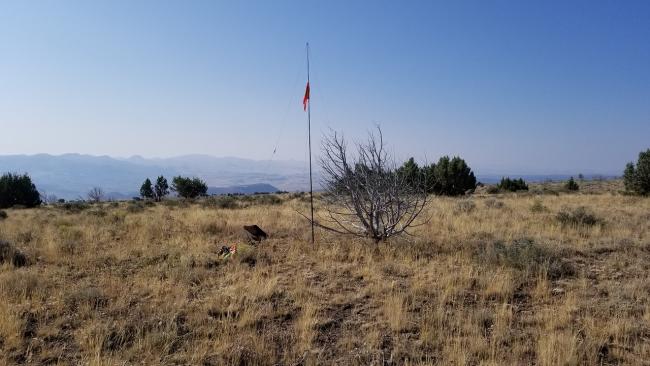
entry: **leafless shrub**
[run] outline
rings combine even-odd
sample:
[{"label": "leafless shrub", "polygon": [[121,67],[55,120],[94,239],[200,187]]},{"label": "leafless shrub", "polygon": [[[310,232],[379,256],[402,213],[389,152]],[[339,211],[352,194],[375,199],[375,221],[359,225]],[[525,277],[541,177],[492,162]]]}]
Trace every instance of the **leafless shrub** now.
[{"label": "leafless shrub", "polygon": [[393,236],[408,232],[410,228],[422,223],[417,220],[427,203],[427,195],[424,189],[414,188],[396,173],[396,165],[386,151],[381,129],[377,126],[377,133],[369,135],[367,142],[357,144],[356,156],[349,155],[345,139],[335,132],[325,138],[323,145],[323,155],[319,162],[323,171],[325,191],[321,200],[326,211],[325,216],[314,220],[319,227],[338,233],[371,238],[378,242]]},{"label": "leafless shrub", "polygon": [[104,198],[104,191],[99,187],[93,187],[87,194],[88,199],[93,202],[101,202]]}]

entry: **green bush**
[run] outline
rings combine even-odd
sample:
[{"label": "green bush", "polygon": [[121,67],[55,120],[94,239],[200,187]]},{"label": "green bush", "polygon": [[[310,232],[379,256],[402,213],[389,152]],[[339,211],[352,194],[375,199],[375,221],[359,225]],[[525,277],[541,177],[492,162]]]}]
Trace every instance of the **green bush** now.
[{"label": "green bush", "polygon": [[473,172],[464,160],[459,157],[455,157],[451,159],[447,156],[443,156],[439,160],[437,164],[433,164],[427,167],[423,167],[424,173],[424,180],[426,184],[427,192],[439,195],[456,196],[463,195],[468,191],[473,191],[476,187],[477,182]]},{"label": "green bush", "polygon": [[41,197],[29,175],[25,174],[21,175],[17,174],[7,173],[0,176],[0,209],[4,208],[8,208],[20,205],[29,208],[37,206],[41,204]]},{"label": "green bush", "polygon": [[525,181],[521,178],[517,179],[512,179],[508,177],[503,177],[497,187],[501,190],[514,192],[519,191],[528,191],[528,186]]},{"label": "green bush", "polygon": [[172,179],[172,190],[176,192],[181,197],[187,199],[193,199],[207,194],[207,185],[204,181],[199,178],[190,178],[177,176]]},{"label": "green bush", "polygon": [[404,163],[396,172],[402,179],[404,183],[418,190],[426,190],[426,192],[439,195],[456,196],[463,195],[467,192],[475,189],[477,185],[477,181],[471,169],[463,159],[459,157],[442,156],[437,163],[421,167],[411,158]]},{"label": "green bush", "polygon": [[571,178],[566,182],[564,186],[567,190],[572,191],[577,191],[579,190],[579,186],[576,182],[573,177],[569,177]]},{"label": "green bush", "polygon": [[630,161],[626,166],[623,177],[626,190],[632,193],[642,195],[650,195],[650,149],[640,153],[636,165]]}]

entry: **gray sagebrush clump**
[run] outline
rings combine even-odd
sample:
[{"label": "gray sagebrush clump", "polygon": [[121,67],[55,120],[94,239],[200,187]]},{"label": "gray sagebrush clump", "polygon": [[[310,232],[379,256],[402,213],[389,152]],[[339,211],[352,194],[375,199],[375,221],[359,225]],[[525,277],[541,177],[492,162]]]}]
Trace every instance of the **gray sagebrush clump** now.
[{"label": "gray sagebrush clump", "polygon": [[582,206],[572,209],[564,208],[556,215],[556,219],[564,226],[572,226],[576,227],[583,226],[592,226],[605,224],[603,220],[592,213]]},{"label": "gray sagebrush clump", "polygon": [[506,266],[526,273],[533,274],[543,271],[549,279],[554,280],[575,275],[575,269],[572,263],[564,259],[562,254],[546,245],[542,245],[531,239],[525,238],[520,238],[508,243],[497,241],[480,246],[476,254],[482,262],[494,266]]}]

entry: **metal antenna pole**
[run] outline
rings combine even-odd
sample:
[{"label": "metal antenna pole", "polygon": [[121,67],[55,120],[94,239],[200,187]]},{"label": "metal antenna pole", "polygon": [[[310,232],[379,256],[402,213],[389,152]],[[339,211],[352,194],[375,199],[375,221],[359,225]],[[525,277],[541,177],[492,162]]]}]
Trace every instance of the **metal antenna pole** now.
[{"label": "metal antenna pole", "polygon": [[[311,236],[312,244],[316,243],[315,242],[314,227],[314,217],[313,194],[312,171],[311,131],[311,120],[310,116],[311,98],[311,93],[310,93],[307,107],[308,109],[308,130],[309,152],[309,168],[310,190],[311,219]],[[307,72],[308,86],[310,82],[309,57],[309,44],[308,41],[306,45],[307,61]]]}]

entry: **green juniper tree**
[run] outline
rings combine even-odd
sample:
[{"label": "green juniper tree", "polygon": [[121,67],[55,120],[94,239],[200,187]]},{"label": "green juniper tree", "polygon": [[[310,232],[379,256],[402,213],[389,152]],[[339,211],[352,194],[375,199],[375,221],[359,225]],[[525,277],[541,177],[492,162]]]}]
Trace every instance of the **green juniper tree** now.
[{"label": "green juniper tree", "polygon": [[626,190],[639,195],[650,195],[650,149],[640,153],[636,165],[632,162],[629,162],[626,166],[623,177]]},{"label": "green juniper tree", "polygon": [[192,199],[197,197],[207,195],[207,185],[204,181],[199,178],[188,178],[179,176],[175,176],[172,181],[172,190],[176,192],[180,197],[187,199]]},{"label": "green juniper tree", "polygon": [[476,189],[476,178],[470,168],[464,160],[457,156],[451,159],[447,156],[442,156],[433,168],[433,193],[440,195],[455,196],[462,195],[471,190]]},{"label": "green juniper tree", "polygon": [[22,175],[10,173],[5,173],[0,178],[0,209],[5,208],[9,208],[16,205],[21,205],[29,208],[37,206],[41,204],[41,196],[32,181],[29,175],[25,174]]},{"label": "green juniper tree", "polygon": [[159,176],[156,181],[154,188],[155,199],[156,201],[160,201],[166,196],[169,194],[169,186],[167,180],[163,176]]},{"label": "green juniper tree", "polygon": [[412,157],[404,163],[401,167],[397,169],[397,173],[402,180],[411,187],[416,188],[424,188],[423,186],[422,171],[416,162],[415,162],[413,157]]},{"label": "green juniper tree", "polygon": [[143,183],[140,189],[140,196],[144,198],[145,199],[152,199],[156,196],[155,195],[154,189],[151,181],[148,177]]},{"label": "green juniper tree", "polygon": [[517,179],[512,179],[508,177],[504,177],[497,186],[500,190],[516,192],[517,191],[528,191],[528,186],[525,181],[521,178]]}]

